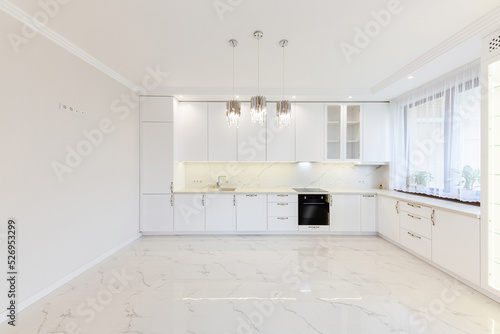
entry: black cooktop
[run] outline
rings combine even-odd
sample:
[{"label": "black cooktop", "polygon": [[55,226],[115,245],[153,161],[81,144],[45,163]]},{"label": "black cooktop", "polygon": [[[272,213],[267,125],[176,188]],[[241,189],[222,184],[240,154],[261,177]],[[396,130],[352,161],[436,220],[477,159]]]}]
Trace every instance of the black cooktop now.
[{"label": "black cooktop", "polygon": [[327,193],[327,191],[323,189],[317,188],[291,188],[294,190],[300,193],[301,192],[309,193],[312,192],[323,193]]}]

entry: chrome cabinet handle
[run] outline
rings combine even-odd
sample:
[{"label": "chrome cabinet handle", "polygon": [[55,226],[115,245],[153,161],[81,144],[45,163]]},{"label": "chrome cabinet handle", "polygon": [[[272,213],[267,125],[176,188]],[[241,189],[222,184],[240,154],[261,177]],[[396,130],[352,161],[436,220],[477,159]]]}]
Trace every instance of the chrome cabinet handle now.
[{"label": "chrome cabinet handle", "polygon": [[281,197],[288,197],[288,195],[286,194],[279,194],[276,196]]},{"label": "chrome cabinet handle", "polygon": [[408,214],[409,217],[420,220],[421,218],[422,217],[415,216],[411,214]]},{"label": "chrome cabinet handle", "polygon": [[288,206],[288,203],[277,203],[277,205],[282,206]]},{"label": "chrome cabinet handle", "polygon": [[173,182],[171,182],[170,185],[170,191],[172,194],[173,190]]},{"label": "chrome cabinet handle", "polygon": [[258,195],[254,194],[248,194],[245,196],[250,197],[255,197]]},{"label": "chrome cabinet handle", "polygon": [[329,202],[330,206],[331,207],[333,203],[332,195],[329,195],[329,199],[330,203]]},{"label": "chrome cabinet handle", "polygon": [[421,208],[421,206],[419,205],[414,204],[410,203],[407,203],[409,206],[417,208]]},{"label": "chrome cabinet handle", "polygon": [[407,232],[408,234],[415,238],[421,239],[421,237],[410,232]]},{"label": "chrome cabinet handle", "polygon": [[205,195],[202,195],[202,206],[205,206]]},{"label": "chrome cabinet handle", "polygon": [[318,226],[308,226],[309,229],[317,229],[320,227]]},{"label": "chrome cabinet handle", "polygon": [[233,195],[233,206],[236,206],[236,195]]},{"label": "chrome cabinet handle", "polygon": [[431,216],[432,225],[435,226],[435,210],[433,210]]},{"label": "chrome cabinet handle", "polygon": [[395,207],[397,214],[399,214],[399,201],[397,201]]},{"label": "chrome cabinet handle", "polygon": [[279,217],[276,219],[283,220],[288,220],[288,217]]},{"label": "chrome cabinet handle", "polygon": [[170,205],[173,206],[173,195],[171,195],[170,201]]},{"label": "chrome cabinet handle", "polygon": [[363,197],[366,197],[371,198],[375,196],[373,195],[363,195]]}]

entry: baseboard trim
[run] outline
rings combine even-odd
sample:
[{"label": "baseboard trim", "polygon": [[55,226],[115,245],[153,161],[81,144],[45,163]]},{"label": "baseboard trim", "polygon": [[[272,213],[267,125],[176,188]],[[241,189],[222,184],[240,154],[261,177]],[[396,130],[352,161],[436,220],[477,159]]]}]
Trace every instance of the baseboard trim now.
[{"label": "baseboard trim", "polygon": [[[120,244],[96,258],[50,285],[17,304],[17,314],[28,307],[75,278],[89,269],[138,239],[143,235],[139,233]],[[6,311],[0,314],[0,323],[9,320],[7,317],[8,312]]]}]

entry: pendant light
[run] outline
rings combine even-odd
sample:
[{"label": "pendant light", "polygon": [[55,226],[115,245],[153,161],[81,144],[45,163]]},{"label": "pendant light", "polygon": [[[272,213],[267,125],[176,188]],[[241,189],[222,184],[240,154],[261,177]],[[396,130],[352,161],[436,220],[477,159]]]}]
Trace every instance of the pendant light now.
[{"label": "pendant light", "polygon": [[291,121],[291,103],[289,100],[285,100],[285,53],[284,49],[288,44],[288,40],[284,39],[279,42],[279,44],[283,49],[283,100],[278,102],[277,103],[276,116],[277,114],[277,122],[279,127],[286,127],[290,125]]},{"label": "pendant light", "polygon": [[251,116],[251,120],[253,124],[258,123],[262,126],[266,117],[267,107],[266,97],[260,95],[260,40],[263,36],[263,33],[260,31],[255,31],[253,36],[257,39],[258,47],[258,58],[257,56],[258,64],[258,84],[257,86],[258,90],[257,95],[251,98],[251,111],[250,109]]},{"label": "pendant light", "polygon": [[231,39],[228,44],[233,48],[233,77],[232,75],[233,81],[233,99],[226,102],[226,117],[229,128],[233,125],[238,128],[241,114],[241,102],[235,99],[234,88],[234,63],[235,65],[234,58],[234,49],[238,44],[237,40]]}]

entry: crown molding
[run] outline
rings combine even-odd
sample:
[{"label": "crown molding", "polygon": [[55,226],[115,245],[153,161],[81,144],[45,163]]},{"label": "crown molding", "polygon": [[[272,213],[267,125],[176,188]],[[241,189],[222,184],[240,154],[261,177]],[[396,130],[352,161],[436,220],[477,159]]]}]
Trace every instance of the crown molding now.
[{"label": "crown molding", "polygon": [[[151,93],[173,96],[178,95],[233,95],[233,87],[161,87]],[[334,88],[286,88],[286,95],[371,95],[371,88],[356,88],[352,89]],[[260,88],[259,94],[264,95],[270,95],[279,96],[283,95],[283,88]],[[247,95],[251,96],[257,93],[256,87],[245,87],[241,88],[235,88],[235,93],[238,95]]]},{"label": "crown molding", "polygon": [[471,24],[470,24],[435,47],[431,49],[418,58],[413,61],[383,80],[378,83],[371,88],[371,94],[375,94],[379,92],[405,77],[433,60],[449,51],[468,40],[480,34],[490,30],[494,27],[499,25],[500,19],[500,6],[497,6],[496,8]]},{"label": "crown molding", "polygon": [[54,31],[45,25],[39,24],[35,24],[36,20],[30,15],[8,1],[6,0],[0,0],[0,9],[30,28],[39,33],[74,55],[81,59],[118,82],[132,90],[136,89],[136,85],[112,69],[89,54]]}]

